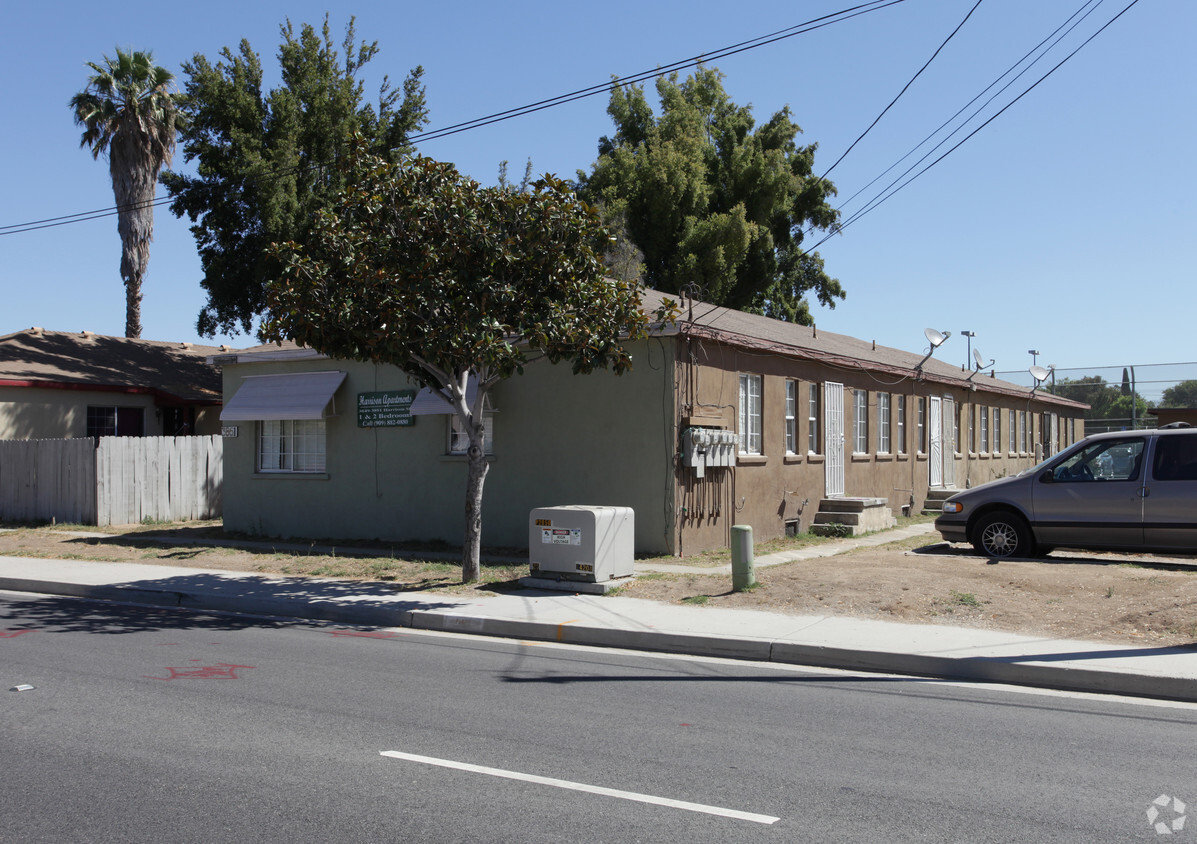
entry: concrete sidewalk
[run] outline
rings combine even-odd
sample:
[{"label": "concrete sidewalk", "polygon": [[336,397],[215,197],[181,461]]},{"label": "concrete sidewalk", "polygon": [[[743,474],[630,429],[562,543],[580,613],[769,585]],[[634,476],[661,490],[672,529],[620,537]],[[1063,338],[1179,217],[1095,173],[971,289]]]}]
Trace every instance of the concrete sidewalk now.
[{"label": "concrete sidewalk", "polygon": [[[765,661],[862,671],[988,682],[1197,702],[1197,651],[1183,648],[1139,647],[1061,640],[947,626],[894,623],[833,616],[791,615],[758,611],[682,606],[632,598],[524,590],[492,595],[402,592],[383,582],[265,576],[223,571],[134,564],[0,557],[0,590],[70,596],[198,610],[221,611],[372,626],[405,627],[587,645]],[[893,532],[822,546],[820,553],[837,553],[850,543],[881,543],[900,538]],[[757,566],[789,561],[796,552],[757,559]],[[20,618],[6,622],[10,629],[20,629]]]}]

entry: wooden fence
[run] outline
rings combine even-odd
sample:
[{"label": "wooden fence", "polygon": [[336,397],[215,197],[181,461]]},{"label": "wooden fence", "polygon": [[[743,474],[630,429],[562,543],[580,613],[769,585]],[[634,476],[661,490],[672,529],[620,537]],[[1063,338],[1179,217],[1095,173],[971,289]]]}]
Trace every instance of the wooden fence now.
[{"label": "wooden fence", "polygon": [[44,521],[104,525],[216,518],[222,515],[223,442],[220,436],[190,436],[182,437],[103,437],[97,443],[91,439],[0,441],[0,521]]}]

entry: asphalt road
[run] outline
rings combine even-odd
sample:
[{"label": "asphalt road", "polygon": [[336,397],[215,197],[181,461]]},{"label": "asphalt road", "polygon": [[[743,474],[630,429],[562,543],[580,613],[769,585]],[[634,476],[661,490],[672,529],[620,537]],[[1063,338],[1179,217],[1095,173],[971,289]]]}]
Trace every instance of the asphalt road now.
[{"label": "asphalt road", "polygon": [[[0,593],[0,682],[4,700],[0,737],[0,841],[45,842],[377,841],[391,842],[1085,841],[1161,840],[1146,812],[1162,794],[1197,807],[1196,708],[788,668],[783,666],[637,654],[404,631],[355,630]],[[1170,800],[1156,807],[1156,823],[1171,823],[1188,813]],[[1166,840],[1197,837],[1197,820]]]}]

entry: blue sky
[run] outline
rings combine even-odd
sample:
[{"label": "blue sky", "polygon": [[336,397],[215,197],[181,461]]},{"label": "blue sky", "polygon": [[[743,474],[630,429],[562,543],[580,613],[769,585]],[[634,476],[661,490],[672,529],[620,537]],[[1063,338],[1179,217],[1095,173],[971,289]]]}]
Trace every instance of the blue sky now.
[{"label": "blue sky", "polygon": [[[953,332],[936,357],[965,364],[965,329],[999,372],[1026,371],[1032,348],[1061,370],[1195,361],[1189,243],[1196,226],[1197,92],[1197,4],[1187,0],[1142,0],[1042,83],[924,175],[818,249],[849,295],[834,310],[813,307],[818,327],[922,353],[925,326]],[[381,51],[367,70],[368,93],[386,72],[398,83],[414,65],[423,64],[432,129],[602,83],[789,27],[853,5],[849,0],[687,2],[612,0],[599,4],[522,0],[518,2],[369,3],[342,8],[330,18],[338,42],[350,14],[356,14],[358,38],[378,41]],[[67,101],[87,80],[86,64],[121,46],[153,50],[156,62],[175,71],[196,52],[210,57],[246,37],[273,74],[280,22],[322,22],[327,5],[305,2],[165,4],[133,1],[115,7],[71,2],[6,4],[6,27],[11,34],[3,99],[7,130],[0,134],[0,227],[112,206],[107,167],[81,148]],[[735,102],[752,105],[759,123],[787,103],[804,131],[801,141],[819,143],[815,169],[822,173],[865,130],[972,8],[976,0],[908,0],[898,5],[715,62]],[[982,114],[984,120],[1041,76],[1125,7],[1130,0],[986,0],[903,97],[831,174],[842,202],[848,216],[900,172],[866,187],[1084,5],[1093,12],[1069,37]],[[0,334],[37,325],[56,330],[122,334],[125,312],[115,217],[0,237]],[[483,183],[494,183],[502,159],[517,178],[530,157],[536,170],[570,177],[593,164],[598,138],[612,130],[602,95],[421,145],[421,153],[450,162]],[[186,224],[160,206],[144,295],[144,338],[200,342],[193,325],[204,300],[198,256]],[[243,335],[204,341],[244,346],[256,341]],[[1175,370],[1175,378],[1197,377],[1194,367]]]}]

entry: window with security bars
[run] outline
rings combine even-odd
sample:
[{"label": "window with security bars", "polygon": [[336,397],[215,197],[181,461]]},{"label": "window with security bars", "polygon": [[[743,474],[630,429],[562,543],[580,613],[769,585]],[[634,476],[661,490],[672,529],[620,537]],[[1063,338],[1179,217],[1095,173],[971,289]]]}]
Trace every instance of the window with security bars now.
[{"label": "window with security bars", "polygon": [[739,379],[739,451],[743,454],[762,454],[762,423],[761,392],[762,376],[756,375],[740,374]]},{"label": "window with security bars", "polygon": [[917,439],[916,448],[919,453],[924,453],[926,448],[926,401],[925,397],[918,397],[917,404],[917,420],[916,437]]},{"label": "window with security bars", "polygon": [[323,419],[311,420],[268,420],[258,422],[257,470],[262,473],[320,473],[325,471],[325,423]]},{"label": "window with security bars", "polygon": [[891,396],[887,393],[879,393],[877,398],[878,414],[878,452],[884,454],[890,453],[891,447]]},{"label": "window with security bars", "polygon": [[1011,454],[1017,451],[1016,410],[1008,410],[1008,450]]},{"label": "window with security bars", "polygon": [[906,445],[906,399],[904,395],[897,395],[896,400],[896,450],[898,454],[906,454],[907,450]]},{"label": "window with security bars", "polygon": [[819,440],[819,407],[820,385],[812,382],[808,387],[808,454],[819,454],[821,450]]},{"label": "window with security bars", "polygon": [[797,448],[798,426],[796,413],[797,397],[797,382],[790,380],[786,380],[785,419],[786,453],[791,454],[795,453]]},{"label": "window with security bars", "polygon": [[993,451],[995,454],[1000,452],[1002,443],[1001,430],[1001,409],[995,407],[993,410],[993,416],[992,437]]},{"label": "window with security bars", "polygon": [[853,453],[864,454],[868,452],[868,392],[864,390],[854,390],[854,444]]}]

